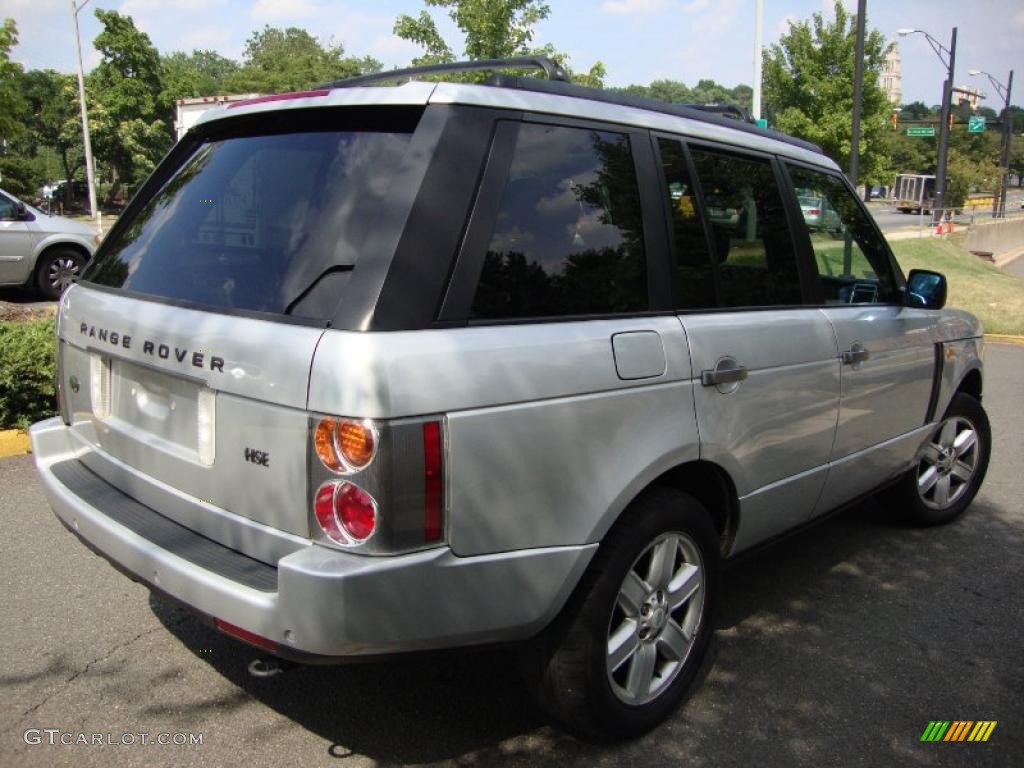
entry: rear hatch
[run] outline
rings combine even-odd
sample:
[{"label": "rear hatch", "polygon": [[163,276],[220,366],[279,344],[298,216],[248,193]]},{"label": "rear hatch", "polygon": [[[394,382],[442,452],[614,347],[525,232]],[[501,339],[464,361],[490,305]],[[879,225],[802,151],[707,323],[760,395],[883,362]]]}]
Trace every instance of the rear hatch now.
[{"label": "rear hatch", "polygon": [[60,379],[64,396],[63,414],[83,448],[83,461],[117,488],[205,535],[258,557],[266,551],[224,523],[233,518],[297,536],[309,536],[307,481],[309,422],[306,407],[310,368],[319,339],[343,301],[364,301],[402,232],[428,152],[412,150],[422,107],[328,107],[240,116],[207,124],[174,149],[108,236],[79,284],[66,293],[60,312]]}]

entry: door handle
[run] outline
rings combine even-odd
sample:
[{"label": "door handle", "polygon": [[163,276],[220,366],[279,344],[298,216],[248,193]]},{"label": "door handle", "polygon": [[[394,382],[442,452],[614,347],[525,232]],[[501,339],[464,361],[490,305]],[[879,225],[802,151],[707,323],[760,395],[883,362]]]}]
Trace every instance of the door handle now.
[{"label": "door handle", "polygon": [[847,365],[856,365],[870,359],[870,352],[860,344],[854,344],[850,349],[843,352],[841,356],[843,363]]},{"label": "door handle", "polygon": [[706,369],[701,372],[701,382],[703,386],[712,386],[743,381],[748,377],[748,369],[742,365],[730,368],[726,368]]}]

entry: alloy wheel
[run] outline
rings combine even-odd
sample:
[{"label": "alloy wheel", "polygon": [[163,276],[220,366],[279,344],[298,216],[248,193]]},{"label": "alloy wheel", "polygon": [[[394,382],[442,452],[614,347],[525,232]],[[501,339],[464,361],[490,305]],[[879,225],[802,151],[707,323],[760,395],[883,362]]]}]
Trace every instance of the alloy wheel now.
[{"label": "alloy wheel", "polygon": [[653,700],[666,690],[682,669],[693,647],[704,613],[704,566],[698,547],[689,536],[681,532],[670,532],[661,535],[649,544],[629,569],[621,585],[609,624],[606,665],[608,678],[612,690],[619,699],[629,705],[643,705]]}]

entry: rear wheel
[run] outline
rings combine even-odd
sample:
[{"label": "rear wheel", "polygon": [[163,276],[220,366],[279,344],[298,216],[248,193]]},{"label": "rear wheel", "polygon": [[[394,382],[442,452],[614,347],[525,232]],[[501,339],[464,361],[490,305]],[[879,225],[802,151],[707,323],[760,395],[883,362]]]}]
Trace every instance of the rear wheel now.
[{"label": "rear wheel", "polygon": [[35,276],[36,288],[45,299],[53,301],[58,300],[64,291],[80,276],[85,260],[81,253],[70,248],[54,248],[41,255],[37,263]]},{"label": "rear wheel", "polygon": [[631,737],[649,730],[671,714],[696,675],[711,636],[713,608],[717,598],[719,556],[717,535],[706,511],[694,498],[673,489],[653,488],[637,499],[605,539],[563,615],[540,637],[523,651],[524,670],[528,683],[548,713],[573,730],[592,737]]},{"label": "rear wheel", "polygon": [[888,505],[910,522],[921,525],[936,525],[950,522],[963,513],[978,491],[986,474],[990,454],[991,432],[987,416],[980,402],[966,393],[956,393],[944,417],[920,452],[917,464],[885,496]]}]

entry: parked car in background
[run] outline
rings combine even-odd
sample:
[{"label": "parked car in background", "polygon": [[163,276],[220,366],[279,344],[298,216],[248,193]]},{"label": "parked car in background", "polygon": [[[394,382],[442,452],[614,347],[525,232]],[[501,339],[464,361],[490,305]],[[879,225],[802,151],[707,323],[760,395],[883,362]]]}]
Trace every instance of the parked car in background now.
[{"label": "parked car in background", "polygon": [[0,189],[0,285],[26,285],[35,289],[46,299],[57,300],[67,286],[77,278],[85,264],[90,260],[99,241],[99,237],[91,227],[60,216],[50,216]]},{"label": "parked car in background", "polygon": [[823,197],[803,194],[798,197],[803,218],[809,229],[816,231],[835,231],[841,229],[841,221],[838,213],[830,207],[827,200]]}]

